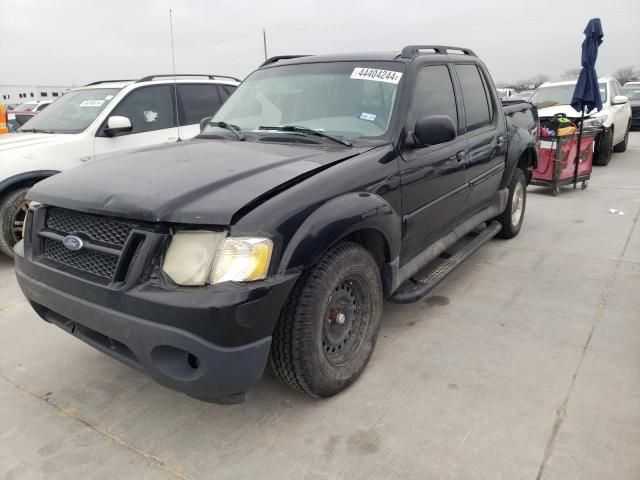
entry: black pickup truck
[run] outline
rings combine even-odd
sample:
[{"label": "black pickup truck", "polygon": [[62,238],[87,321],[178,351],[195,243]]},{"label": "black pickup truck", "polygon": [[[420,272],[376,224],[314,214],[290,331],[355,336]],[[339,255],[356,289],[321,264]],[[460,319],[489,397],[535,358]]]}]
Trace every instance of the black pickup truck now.
[{"label": "black pickup truck", "polygon": [[527,102],[502,108],[488,70],[472,51],[464,48],[412,45],[399,52],[325,56],[273,57],[248,77],[213,118],[203,119],[200,137],[171,146],[151,148],[73,169],[37,184],[31,191],[24,240],[15,247],[17,281],[37,314],[107,354],[150,375],[161,384],[207,401],[226,403],[241,402],[250,386],[260,379],[269,360],[277,376],[292,388],[317,397],[330,397],[353,383],[365,368],[376,344],[384,300],[411,302],[423,297],[452,269],[495,234],[508,239],[517,235],[523,223],[529,167],[536,164],[538,119],[535,108]]}]

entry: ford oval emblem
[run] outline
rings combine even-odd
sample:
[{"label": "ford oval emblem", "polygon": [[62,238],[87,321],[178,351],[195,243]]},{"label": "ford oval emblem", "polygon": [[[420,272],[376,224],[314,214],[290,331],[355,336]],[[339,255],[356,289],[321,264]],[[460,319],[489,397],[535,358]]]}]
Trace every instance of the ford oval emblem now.
[{"label": "ford oval emblem", "polygon": [[73,235],[69,235],[64,238],[62,242],[65,247],[69,250],[73,251],[77,251],[83,248],[84,244],[83,239]]}]

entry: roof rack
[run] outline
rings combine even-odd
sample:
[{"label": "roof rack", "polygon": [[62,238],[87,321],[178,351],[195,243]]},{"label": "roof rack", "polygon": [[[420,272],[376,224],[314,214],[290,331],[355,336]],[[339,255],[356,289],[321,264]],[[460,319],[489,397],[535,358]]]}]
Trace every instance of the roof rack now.
[{"label": "roof rack", "polygon": [[227,79],[232,80],[238,82],[242,82],[238,78],[226,75],[221,75],[199,74],[159,74],[157,75],[152,75],[146,76],[136,81],[137,82],[151,81],[156,78],[177,77],[205,77],[212,80],[221,79]]},{"label": "roof rack", "polygon": [[451,50],[453,54],[454,53],[460,53],[471,56],[477,56],[472,50],[465,48],[452,46],[432,45],[408,45],[402,49],[400,57],[405,58],[412,58],[420,54],[422,50],[432,50],[436,54],[448,54]]},{"label": "roof rack", "polygon": [[125,81],[135,81],[131,79],[119,79],[115,80],[102,80],[89,83],[84,86],[89,86],[96,85],[104,83],[127,82]]},{"label": "roof rack", "polygon": [[278,61],[292,59],[306,57],[311,56],[309,55],[281,55],[277,56],[274,56],[269,58],[263,62],[260,66],[261,67],[278,62]]}]

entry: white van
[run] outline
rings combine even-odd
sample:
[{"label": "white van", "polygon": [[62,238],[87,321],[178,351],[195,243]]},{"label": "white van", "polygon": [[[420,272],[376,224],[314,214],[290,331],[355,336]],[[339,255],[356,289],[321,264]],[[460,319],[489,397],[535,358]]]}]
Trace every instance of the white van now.
[{"label": "white van", "polygon": [[200,120],[212,116],[241,82],[234,77],[207,75],[156,75],[136,80],[96,82],[68,92],[22,126],[17,131],[0,137],[0,251],[11,256],[13,246],[21,238],[23,222],[27,208],[24,195],[32,185],[49,176],[90,161],[101,155],[156,145],[173,143],[196,136],[200,131]]}]

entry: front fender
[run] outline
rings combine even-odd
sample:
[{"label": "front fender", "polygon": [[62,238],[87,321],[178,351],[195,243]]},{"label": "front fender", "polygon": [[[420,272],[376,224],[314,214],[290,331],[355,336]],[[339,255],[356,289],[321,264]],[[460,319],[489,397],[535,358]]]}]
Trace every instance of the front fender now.
[{"label": "front fender", "polygon": [[377,231],[384,237],[391,259],[396,258],[399,252],[401,238],[402,224],[401,216],[394,210],[388,202],[378,195],[364,192],[352,192],[334,198],[326,202],[305,220],[293,236],[285,248],[279,266],[280,272],[299,267],[305,267],[315,264],[330,247],[342,238],[354,232],[365,229],[371,229]]},{"label": "front fender", "polygon": [[31,182],[27,185],[31,185],[34,181],[38,181],[61,172],[54,170],[37,170],[22,173],[5,178],[4,180],[0,181],[0,196],[6,191],[11,189],[15,185],[22,184],[25,182]]},{"label": "front fender", "polygon": [[511,180],[514,171],[523,155],[528,151],[532,152],[533,156],[530,161],[531,165],[537,167],[537,159],[538,143],[537,136],[528,130],[523,128],[517,128],[511,136],[507,155],[505,172],[499,188],[506,188]]}]

